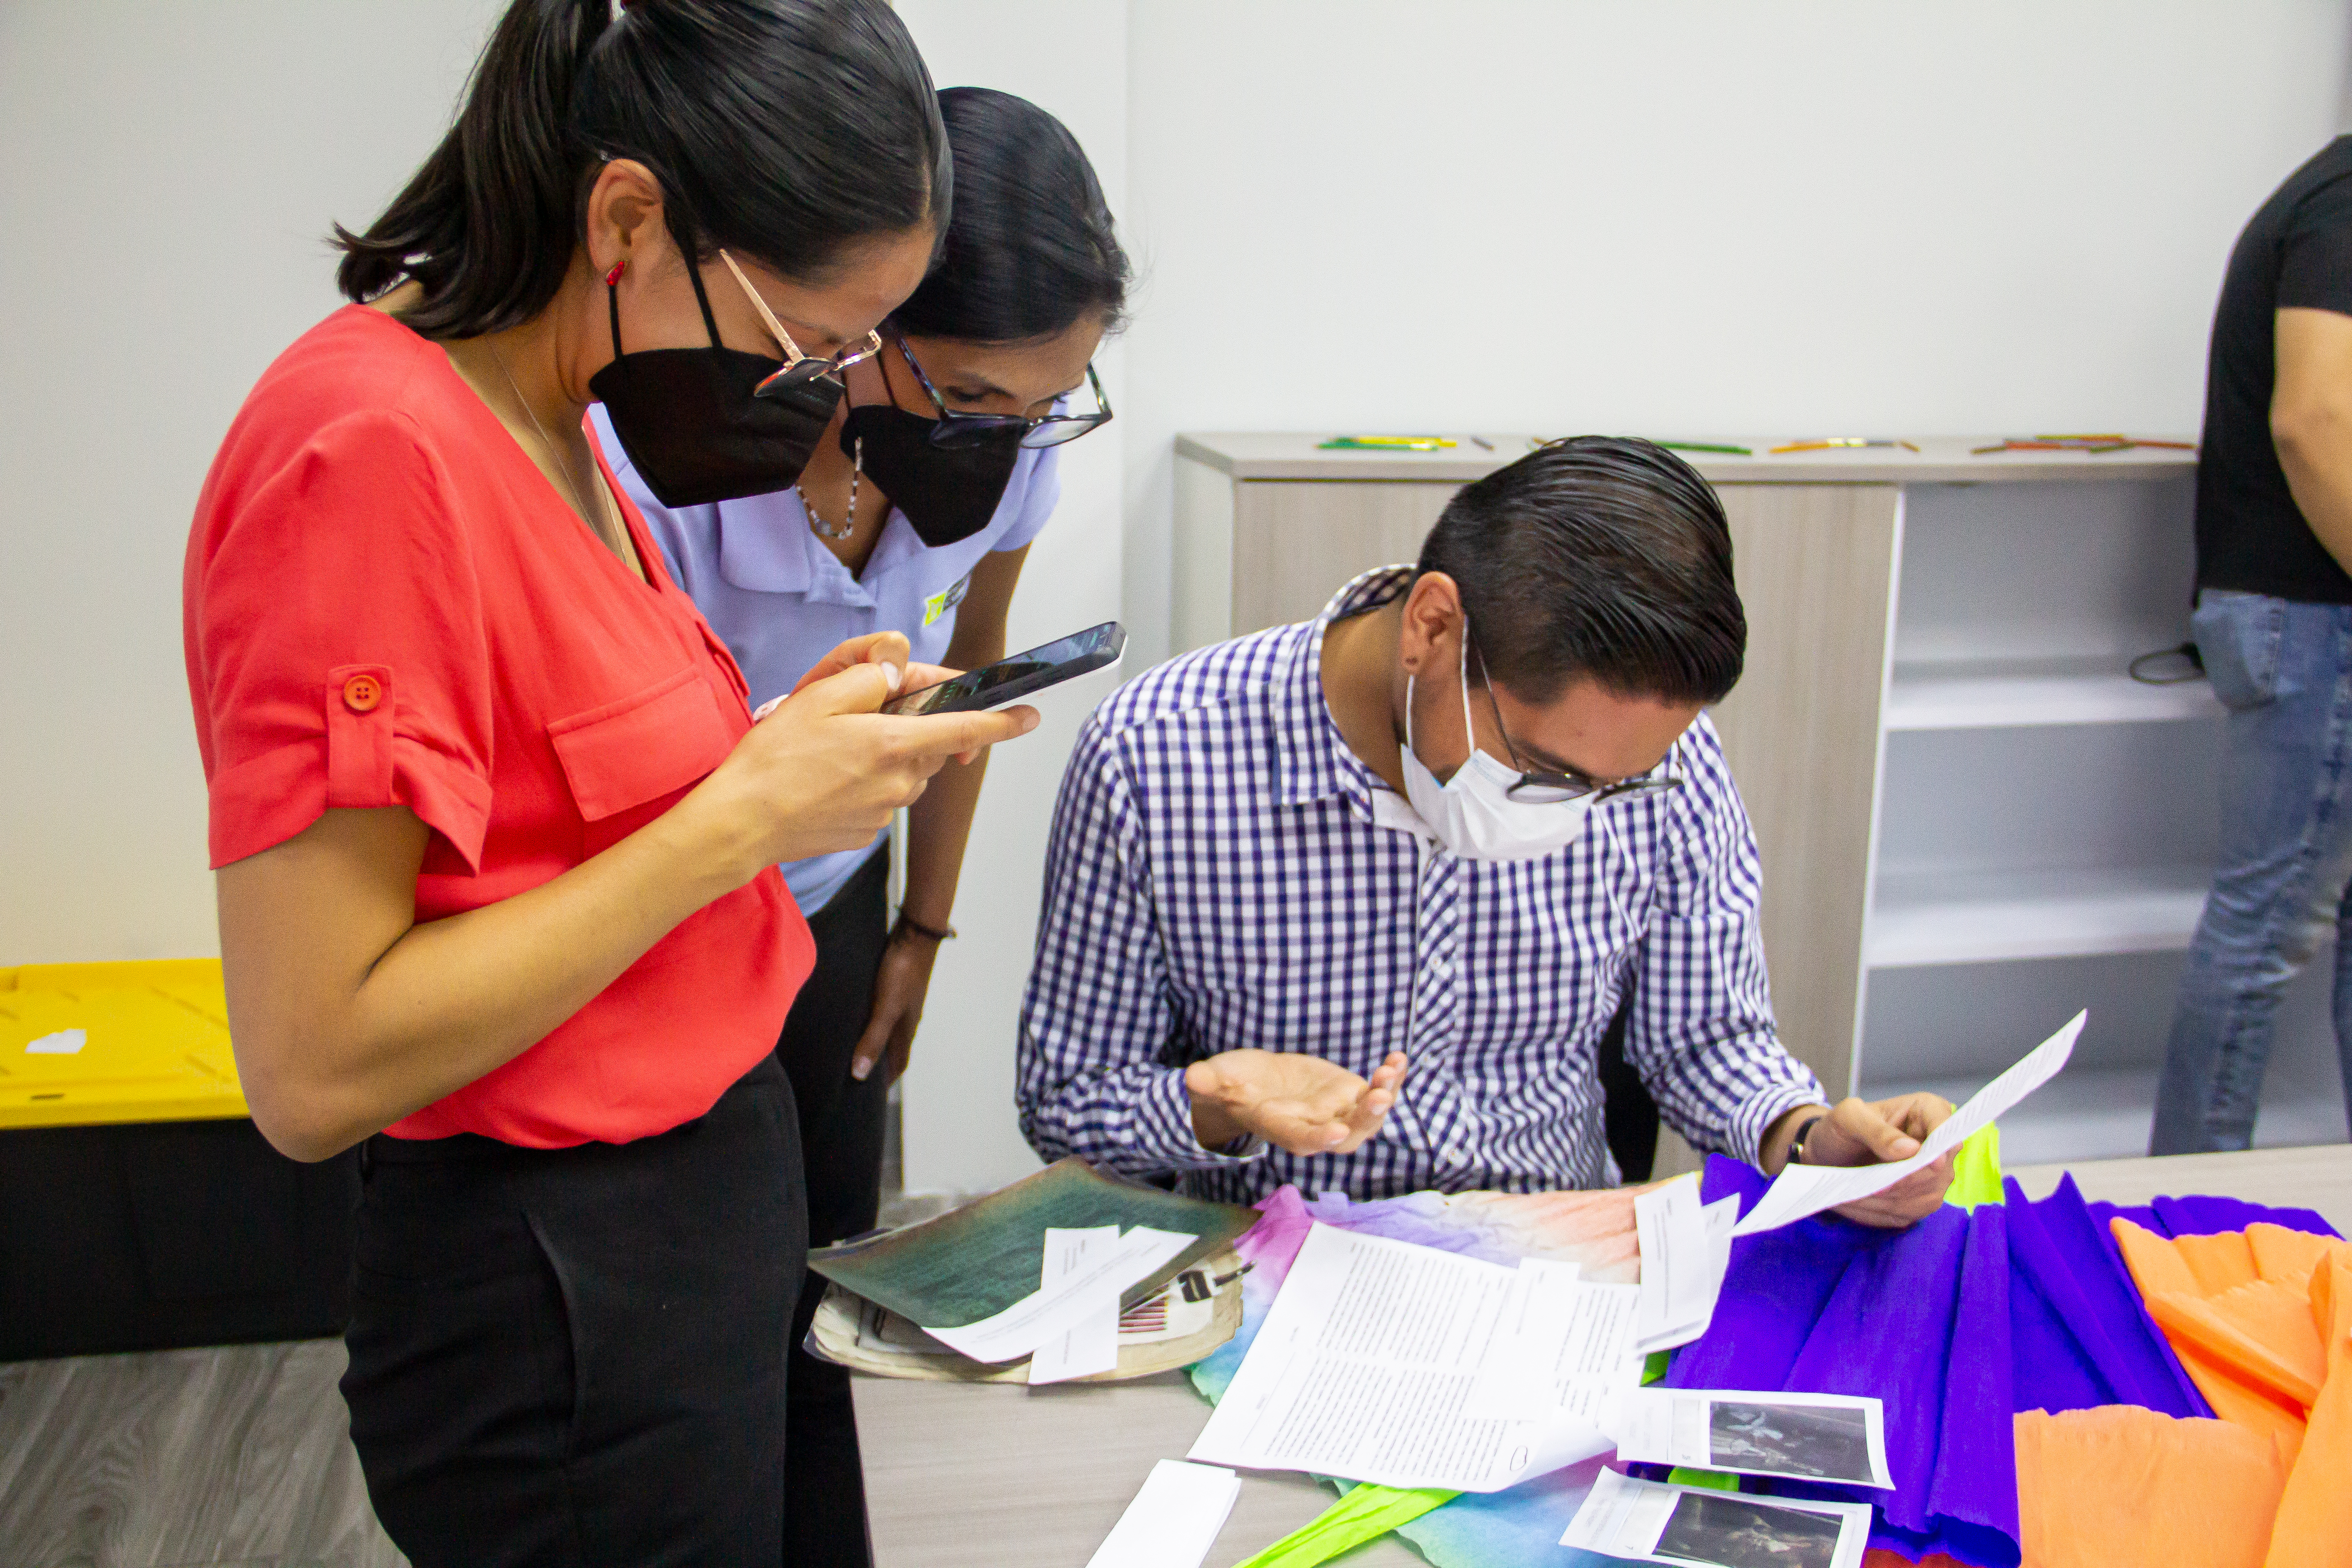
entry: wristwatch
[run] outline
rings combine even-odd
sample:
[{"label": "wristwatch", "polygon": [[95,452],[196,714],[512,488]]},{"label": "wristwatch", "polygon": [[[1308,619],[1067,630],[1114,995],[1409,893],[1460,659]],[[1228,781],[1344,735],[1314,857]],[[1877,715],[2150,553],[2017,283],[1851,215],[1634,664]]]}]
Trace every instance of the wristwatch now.
[{"label": "wristwatch", "polygon": [[1822,1112],[1808,1119],[1800,1125],[1791,1140],[1787,1164],[1801,1163],[1805,1142],[1811,1131],[1827,1119],[1827,1114]]}]

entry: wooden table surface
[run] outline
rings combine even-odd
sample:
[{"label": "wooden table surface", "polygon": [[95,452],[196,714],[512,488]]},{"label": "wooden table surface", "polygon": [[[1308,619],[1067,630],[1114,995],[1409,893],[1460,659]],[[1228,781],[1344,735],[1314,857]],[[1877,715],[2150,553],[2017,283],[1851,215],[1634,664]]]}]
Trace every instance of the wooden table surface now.
[{"label": "wooden table surface", "polygon": [[[1083,1568],[1160,1458],[1181,1458],[1207,1419],[1208,1407],[1178,1373],[1129,1384],[1039,1389],[915,1383],[859,1376],[855,1381],[877,1568]],[[2352,1147],[2340,1146],[2023,1167],[2012,1172],[2030,1196],[2045,1196],[2068,1167],[2089,1199],[2134,1204],[2163,1194],[2225,1194],[2257,1202],[2316,1209],[2340,1231],[2352,1236]],[[1334,1494],[1297,1475],[1244,1473],[1240,1500],[1207,1561],[1207,1568],[1228,1568],[1320,1513]],[[1423,1563],[1419,1555],[1391,1535],[1349,1557],[1349,1568],[1390,1568]]]}]

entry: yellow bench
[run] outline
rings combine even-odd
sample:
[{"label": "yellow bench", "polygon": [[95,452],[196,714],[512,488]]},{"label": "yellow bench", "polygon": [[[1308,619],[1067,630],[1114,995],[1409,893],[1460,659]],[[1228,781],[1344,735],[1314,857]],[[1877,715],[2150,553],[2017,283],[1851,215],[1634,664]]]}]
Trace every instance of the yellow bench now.
[{"label": "yellow bench", "polygon": [[215,959],[28,965],[0,970],[0,1129],[174,1121],[246,1117],[248,1113],[232,1057],[220,963]]}]

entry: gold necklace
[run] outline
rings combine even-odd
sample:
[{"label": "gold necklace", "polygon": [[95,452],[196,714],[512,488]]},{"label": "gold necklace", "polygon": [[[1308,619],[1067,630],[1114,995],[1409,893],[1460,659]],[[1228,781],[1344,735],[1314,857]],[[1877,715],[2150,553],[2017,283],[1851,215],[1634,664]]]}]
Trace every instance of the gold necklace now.
[{"label": "gold necklace", "polygon": [[825,524],[796,479],[793,487],[802,501],[812,530],[821,537],[834,541],[845,540],[852,536],[856,528],[856,510],[862,470],[862,437],[856,437],[853,448],[853,472],[846,517],[837,531]]},{"label": "gold necklace", "polygon": [[[509,388],[556,466],[566,494],[578,516],[605,547],[625,562],[628,554],[607,529],[606,509],[600,504],[595,519],[591,518],[574,481],[568,458],[562,453],[545,429],[496,345],[486,342]],[[604,499],[601,487],[597,488],[600,502]]]}]

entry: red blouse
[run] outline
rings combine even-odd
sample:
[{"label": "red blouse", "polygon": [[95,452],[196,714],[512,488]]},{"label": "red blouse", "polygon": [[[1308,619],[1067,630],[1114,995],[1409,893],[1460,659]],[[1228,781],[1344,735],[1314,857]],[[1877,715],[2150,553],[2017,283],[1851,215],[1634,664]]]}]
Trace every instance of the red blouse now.
[{"label": "red blouse", "polygon": [[[549,881],[658,816],[724,759],[751,723],[742,675],[688,596],[672,583],[635,506],[614,486],[648,581],[639,581],[583,523],[436,347],[378,310],[354,305],[338,311],[288,348],[256,384],[215,459],[197,506],[184,575],[185,656],[200,748],[210,790],[210,861],[216,868],[285,842],[332,807],[409,806],[432,830],[415,891],[419,922],[489,904]],[[697,1117],[773,1047],[788,1005],[814,963],[813,941],[778,872],[773,868],[681,922],[579,1012],[514,1059],[388,1129],[416,1139],[468,1131],[533,1148],[635,1140]]]}]

